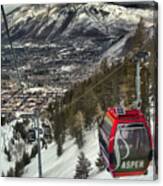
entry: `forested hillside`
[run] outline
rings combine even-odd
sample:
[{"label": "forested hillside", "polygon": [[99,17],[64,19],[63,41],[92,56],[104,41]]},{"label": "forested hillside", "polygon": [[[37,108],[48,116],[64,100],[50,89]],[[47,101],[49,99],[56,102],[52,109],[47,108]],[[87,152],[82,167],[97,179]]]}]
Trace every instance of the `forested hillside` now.
[{"label": "forested hillside", "polygon": [[100,66],[92,76],[88,79],[82,82],[73,85],[69,91],[65,95],[62,99],[57,98],[55,103],[50,103],[47,111],[49,118],[53,124],[56,141],[58,141],[59,150],[64,142],[64,137],[66,128],[74,138],[75,137],[77,142],[80,148],[82,145],[82,132],[84,128],[91,128],[97,117],[105,112],[108,107],[119,105],[123,105],[128,108],[135,107],[134,103],[136,99],[136,87],[135,83],[136,71],[136,64],[134,61],[136,55],[141,52],[146,52],[150,55],[147,60],[141,63],[141,100],[142,98],[141,109],[146,116],[150,126],[151,124],[151,113],[150,108],[155,107],[155,98],[154,91],[156,87],[156,73],[154,67],[157,65],[155,59],[157,54],[154,53],[155,46],[152,39],[146,39],[146,30],[145,32],[143,21],[141,20],[138,26],[134,36],[130,42],[130,51],[128,51],[127,55],[117,61],[113,63],[106,58],[102,59]]}]

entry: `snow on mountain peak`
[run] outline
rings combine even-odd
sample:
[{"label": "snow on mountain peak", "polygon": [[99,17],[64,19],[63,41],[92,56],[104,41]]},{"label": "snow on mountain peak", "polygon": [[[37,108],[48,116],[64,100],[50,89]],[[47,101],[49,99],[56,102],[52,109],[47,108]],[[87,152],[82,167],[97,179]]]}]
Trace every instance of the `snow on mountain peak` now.
[{"label": "snow on mountain peak", "polygon": [[45,39],[50,41],[59,35],[68,36],[76,35],[80,36],[84,35],[108,35],[114,24],[118,26],[121,21],[122,29],[129,29],[130,25],[134,25],[138,23],[140,19],[140,17],[144,18],[148,22],[152,22],[153,18],[153,14],[152,10],[148,9],[144,10],[140,9],[127,8],[122,6],[105,3],[99,3],[75,4],[71,4],[33,5],[25,5],[21,7],[16,9],[13,13],[8,15],[8,22],[11,29],[11,33],[13,40],[17,39],[21,39],[30,40],[34,38]]}]

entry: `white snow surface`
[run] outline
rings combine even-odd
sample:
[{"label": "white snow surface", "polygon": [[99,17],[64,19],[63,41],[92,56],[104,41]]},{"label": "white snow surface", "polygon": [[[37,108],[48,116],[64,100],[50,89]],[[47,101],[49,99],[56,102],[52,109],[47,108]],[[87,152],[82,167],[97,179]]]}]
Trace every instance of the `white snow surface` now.
[{"label": "white snow surface", "polygon": [[[94,27],[105,33],[109,29],[111,24],[116,24],[118,20],[133,24],[137,24],[142,16],[146,23],[146,26],[151,24],[152,22],[153,24],[153,12],[152,10],[144,9],[140,9],[126,8],[122,6],[114,5],[110,5],[112,4],[107,5],[103,3],[89,3],[87,4],[82,4],[76,5],[72,8],[77,10],[76,11],[76,15],[73,21],[69,24],[67,29],[66,29],[65,33],[70,33],[77,28],[77,26],[83,25],[83,22],[85,23],[84,25],[92,25],[92,29]],[[39,36],[46,30],[49,25],[54,24],[55,24],[56,29],[60,27],[65,18],[68,14],[69,10],[68,6],[61,9],[60,7],[55,5],[41,6],[40,7],[32,6],[26,5],[25,7],[25,5],[21,7],[19,11],[12,14],[11,20],[9,22],[9,26],[11,27],[14,25],[18,25],[20,30],[22,24],[24,28],[26,24],[26,23],[39,20],[39,21],[44,23],[35,35]],[[48,37],[48,38],[56,32],[56,30],[52,29]],[[100,13],[97,16],[93,11],[92,13],[92,8],[97,11]],[[99,12],[104,11],[106,15],[104,17],[102,13]],[[125,23],[122,27],[127,25]],[[64,14],[62,12],[63,10]]]},{"label": "white snow surface", "polygon": [[[80,150],[78,148],[75,143],[74,139],[67,137],[66,141],[63,147],[64,151],[64,152],[61,157],[57,157],[56,152],[56,145],[57,144],[53,143],[49,145],[47,150],[43,149],[41,155],[42,153],[42,163],[43,177],[64,178],[73,178],[75,174],[76,165],[78,160],[78,155],[79,155],[81,151],[85,153],[85,156],[89,159],[91,163],[92,169],[90,173],[89,179],[116,179],[112,177],[110,173],[105,170],[101,172],[100,173],[95,165],[95,162],[98,156],[99,150],[98,139],[97,135],[97,131],[95,128],[91,130],[93,131],[87,131],[85,134],[85,143],[84,147]],[[38,177],[38,163],[37,155],[36,157],[32,159],[31,163],[25,167],[25,169],[23,177]],[[126,179],[147,180],[153,180],[153,168],[152,163],[149,167],[148,174],[144,176],[134,176],[130,177],[116,178],[117,179]]]},{"label": "white snow surface", "polygon": [[66,65],[68,66],[64,65],[61,67],[61,71],[70,72],[74,70],[75,68],[75,66],[73,65]]},{"label": "white snow surface", "polygon": [[2,127],[0,127],[1,129],[0,146],[1,153],[0,154],[0,176],[2,173],[2,171],[5,175],[9,169],[14,167],[15,165],[15,161],[13,161],[9,162],[7,159],[7,157],[5,153],[4,154],[4,150],[5,146],[8,147],[9,141],[13,136],[13,127],[11,127],[15,124],[13,123],[10,124],[12,125],[6,125]]}]

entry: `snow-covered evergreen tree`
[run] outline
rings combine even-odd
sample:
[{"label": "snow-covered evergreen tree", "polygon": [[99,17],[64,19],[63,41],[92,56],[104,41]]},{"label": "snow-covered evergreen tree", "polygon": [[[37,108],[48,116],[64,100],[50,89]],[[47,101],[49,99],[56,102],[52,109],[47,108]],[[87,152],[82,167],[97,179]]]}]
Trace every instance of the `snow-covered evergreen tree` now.
[{"label": "snow-covered evergreen tree", "polygon": [[74,177],[76,179],[87,179],[89,175],[89,173],[91,169],[91,165],[90,161],[86,158],[83,152],[81,152],[78,158],[78,163],[76,167],[76,173]]}]

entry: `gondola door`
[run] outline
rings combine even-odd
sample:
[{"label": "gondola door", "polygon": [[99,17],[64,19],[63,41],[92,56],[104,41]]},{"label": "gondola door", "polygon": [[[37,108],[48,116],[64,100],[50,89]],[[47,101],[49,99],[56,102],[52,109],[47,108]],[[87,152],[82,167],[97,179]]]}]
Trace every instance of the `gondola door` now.
[{"label": "gondola door", "polygon": [[114,169],[112,169],[112,172],[113,176],[119,176],[136,175],[140,175],[145,173],[150,161],[151,150],[151,146],[148,131],[146,127],[145,127],[143,123],[130,123],[128,124],[118,124],[115,135],[114,142],[114,152],[115,162]]}]

